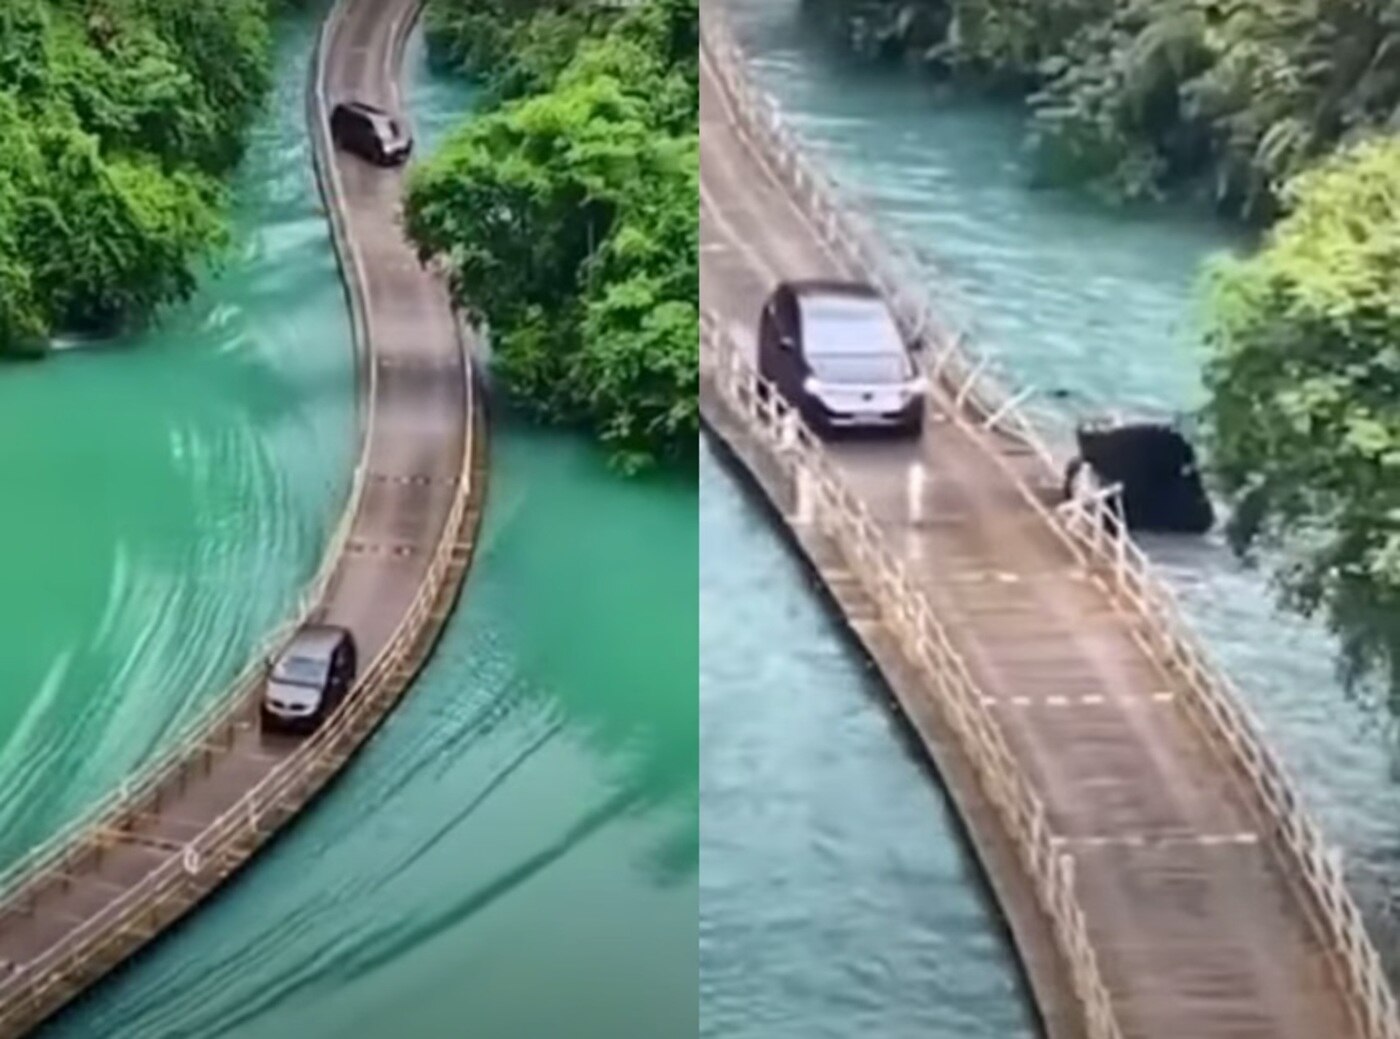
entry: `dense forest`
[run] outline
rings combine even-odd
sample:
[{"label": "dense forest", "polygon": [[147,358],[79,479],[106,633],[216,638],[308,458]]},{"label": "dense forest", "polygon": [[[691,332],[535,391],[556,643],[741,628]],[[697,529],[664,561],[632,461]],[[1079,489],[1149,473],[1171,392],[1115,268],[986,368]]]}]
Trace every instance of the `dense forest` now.
[{"label": "dense forest", "polygon": [[430,42],[437,60],[454,64],[483,82],[490,99],[411,180],[407,209],[409,228],[424,255],[446,260],[457,298],[491,330],[495,371],[512,394],[541,417],[594,430],[619,466],[632,471],[659,461],[694,460],[698,425],[698,0],[656,0],[638,5],[551,3],[540,0],[435,0],[429,9]]},{"label": "dense forest", "polygon": [[224,238],[222,178],[242,155],[246,131],[269,86],[269,0],[5,0],[0,7],[0,262],[0,354],[42,353],[54,331],[110,331],[194,290],[194,265]]},{"label": "dense forest", "polygon": [[1263,227],[1263,244],[1251,257],[1215,259],[1203,276],[1207,454],[1217,485],[1233,502],[1230,536],[1240,552],[1264,548],[1286,603],[1306,614],[1321,613],[1341,638],[1346,677],[1378,674],[1400,694],[1400,0],[805,0],[809,10],[847,45],[872,59],[908,63],[951,82],[1020,99],[1027,107],[1028,141],[1043,183],[1088,185],[1129,197],[1195,192],[1230,217]]}]

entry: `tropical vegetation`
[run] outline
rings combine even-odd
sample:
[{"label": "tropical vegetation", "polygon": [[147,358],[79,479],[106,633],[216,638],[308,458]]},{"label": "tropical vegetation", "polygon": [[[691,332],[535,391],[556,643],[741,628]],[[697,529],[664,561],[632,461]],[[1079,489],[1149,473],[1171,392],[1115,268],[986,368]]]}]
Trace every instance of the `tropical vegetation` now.
[{"label": "tropical vegetation", "polygon": [[41,352],[54,331],[110,331],[194,290],[194,265],[224,238],[222,177],[240,159],[248,126],[269,86],[268,0],[6,0],[0,7],[0,252],[0,353]]},{"label": "tropical vegetation", "polygon": [[490,101],[412,176],[407,205],[408,225],[423,254],[446,262],[457,299],[490,330],[495,371],[509,391],[539,417],[592,429],[621,468],[635,470],[657,461],[694,459],[698,423],[698,12],[696,0],[656,0],[640,5],[546,3],[538,0],[437,0],[430,8],[431,44],[438,60],[455,64],[483,81]]}]

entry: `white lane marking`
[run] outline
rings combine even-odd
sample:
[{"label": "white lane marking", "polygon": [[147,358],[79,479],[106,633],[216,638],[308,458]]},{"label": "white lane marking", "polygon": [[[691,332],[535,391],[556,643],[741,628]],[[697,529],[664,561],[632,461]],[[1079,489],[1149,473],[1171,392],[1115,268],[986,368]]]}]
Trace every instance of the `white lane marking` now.
[{"label": "white lane marking", "polygon": [[385,50],[383,56],[383,64],[384,82],[389,86],[393,100],[393,110],[401,115],[403,107],[401,93],[401,87],[398,77],[394,75],[393,64],[394,55],[399,51],[396,42],[399,36],[399,28],[405,15],[401,13],[391,24],[388,39],[389,45]]},{"label": "white lane marking", "polygon": [[1132,847],[1136,848],[1167,845],[1196,845],[1206,847],[1233,846],[1253,846],[1259,843],[1258,833],[1246,831],[1228,833],[1134,833],[1073,836],[1055,835],[1051,841],[1057,845],[1093,848],[1098,847]]},{"label": "white lane marking", "polygon": [[1145,698],[1132,696],[1116,697],[1108,697],[1102,694],[1083,694],[1077,695],[1055,694],[1040,698],[1023,695],[1004,697],[983,694],[979,697],[981,703],[988,706],[993,706],[1004,703],[1019,707],[1044,706],[1064,708],[1078,706],[1102,706],[1110,704],[1126,707],[1132,704],[1144,702]]}]

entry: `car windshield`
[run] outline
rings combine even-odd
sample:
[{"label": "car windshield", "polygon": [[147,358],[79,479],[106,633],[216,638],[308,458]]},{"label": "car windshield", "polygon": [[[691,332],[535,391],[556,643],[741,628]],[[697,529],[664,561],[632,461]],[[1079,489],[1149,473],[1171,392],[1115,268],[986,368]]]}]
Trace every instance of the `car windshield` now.
[{"label": "car windshield", "polygon": [[879,299],[858,296],[816,295],[801,300],[804,352],[815,375],[824,381],[879,383],[899,382],[909,377],[911,370],[900,334],[886,307]]},{"label": "car windshield", "polygon": [[290,656],[282,659],[277,665],[273,674],[275,680],[289,684],[318,687],[322,684],[327,668],[327,661],[322,658],[299,656]]}]

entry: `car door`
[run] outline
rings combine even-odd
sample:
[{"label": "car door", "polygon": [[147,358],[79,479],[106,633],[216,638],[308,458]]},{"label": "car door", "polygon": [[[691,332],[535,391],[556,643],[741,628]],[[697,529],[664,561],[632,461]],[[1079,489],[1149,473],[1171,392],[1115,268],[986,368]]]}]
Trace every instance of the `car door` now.
[{"label": "car door", "polygon": [[332,670],[334,685],[334,700],[337,704],[344,699],[350,685],[350,657],[348,643],[342,640],[337,646]]}]

